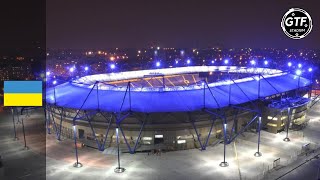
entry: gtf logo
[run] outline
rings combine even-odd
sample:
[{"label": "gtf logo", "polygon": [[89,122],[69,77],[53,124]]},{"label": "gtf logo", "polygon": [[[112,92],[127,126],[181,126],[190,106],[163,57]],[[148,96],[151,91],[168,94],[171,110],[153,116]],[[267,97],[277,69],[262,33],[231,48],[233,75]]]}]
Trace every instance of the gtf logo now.
[{"label": "gtf logo", "polygon": [[284,15],[281,22],[281,26],[284,33],[289,37],[293,39],[301,39],[305,37],[311,32],[312,28],[312,20],[310,15],[304,10],[300,8],[292,8],[284,14]]}]

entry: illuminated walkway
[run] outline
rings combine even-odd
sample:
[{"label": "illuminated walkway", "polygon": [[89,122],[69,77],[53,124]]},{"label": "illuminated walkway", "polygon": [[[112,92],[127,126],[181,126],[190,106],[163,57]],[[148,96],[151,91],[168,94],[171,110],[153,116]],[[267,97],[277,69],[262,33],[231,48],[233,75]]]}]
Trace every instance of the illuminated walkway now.
[{"label": "illuminated walkway", "polygon": [[39,116],[33,116],[33,122],[25,122],[26,131],[28,143],[32,150],[24,150],[22,131],[20,123],[16,124],[17,130],[17,136],[19,137],[19,141],[14,141],[13,129],[11,116],[0,116],[0,154],[3,160],[3,168],[0,168],[0,180],[23,179],[45,179],[46,175],[46,171],[45,167],[46,163],[44,154],[45,150],[45,132],[42,127],[41,120]]},{"label": "illuminated walkway", "polygon": [[[123,174],[116,174],[113,171],[117,164],[117,160],[115,155],[107,155],[93,149],[87,148],[79,149],[79,160],[84,166],[78,169],[71,166],[75,161],[73,141],[67,140],[57,141],[53,134],[45,136],[44,131],[40,129],[44,127],[40,111],[31,116],[29,120],[25,121],[27,144],[31,150],[23,150],[23,138],[21,128],[21,124],[17,124],[17,128],[19,141],[13,141],[12,121],[10,118],[6,118],[0,122],[0,131],[1,139],[0,154],[4,157],[5,172],[9,179],[38,179],[45,176],[48,180],[63,179],[65,180],[74,179],[149,179],[241,179],[257,179],[262,176],[263,171],[271,167],[274,159],[281,158],[280,168],[277,171],[273,170],[268,174],[266,179],[275,179],[303,162],[304,157],[301,157],[298,162],[285,166],[300,149],[302,145],[315,140],[320,136],[320,113],[311,111],[309,114],[311,121],[308,127],[304,130],[305,138],[298,133],[289,132],[289,135],[292,141],[287,143],[282,141],[285,134],[272,134],[262,131],[261,138],[261,147],[262,157],[254,157],[253,155],[256,151],[256,146],[257,134],[246,132],[236,144],[231,143],[227,148],[227,155],[226,159],[230,166],[223,168],[219,166],[223,156],[223,143],[213,147],[208,147],[207,150],[202,152],[196,149],[163,153],[159,156],[142,153],[138,153],[133,155],[127,154],[121,154],[121,165],[127,169]],[[305,172],[314,176],[316,167],[314,162],[310,162],[286,176],[283,179],[291,179],[294,177],[299,177],[300,172]],[[46,147],[46,159],[43,151]],[[319,109],[320,105],[314,108]],[[0,179],[3,179],[0,174]]]}]

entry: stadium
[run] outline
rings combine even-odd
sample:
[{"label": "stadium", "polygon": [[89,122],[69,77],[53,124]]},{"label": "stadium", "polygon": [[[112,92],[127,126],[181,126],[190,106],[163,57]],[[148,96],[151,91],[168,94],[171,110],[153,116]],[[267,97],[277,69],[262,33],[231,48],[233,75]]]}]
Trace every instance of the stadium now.
[{"label": "stadium", "polygon": [[[75,140],[75,149],[85,146],[94,148],[103,151],[117,147],[124,153],[173,151],[196,148],[202,150],[219,143],[224,143],[224,152],[216,152],[222,155],[220,166],[229,166],[225,157],[226,146],[232,142],[245,131],[252,131],[257,133],[257,150],[254,156],[261,156],[262,154],[259,149],[260,139],[260,130],[264,130],[270,133],[277,133],[281,131],[287,131],[287,135],[284,141],[290,141],[288,134],[288,128],[303,128],[306,122],[306,112],[311,92],[312,82],[307,78],[301,76],[303,70],[298,70],[294,73],[277,69],[253,67],[223,66],[190,66],[184,67],[144,70],[92,75],[85,76],[47,89],[46,94],[46,124],[48,132],[54,133],[59,141],[62,136]],[[78,160],[77,150],[75,167],[81,166]]]}]

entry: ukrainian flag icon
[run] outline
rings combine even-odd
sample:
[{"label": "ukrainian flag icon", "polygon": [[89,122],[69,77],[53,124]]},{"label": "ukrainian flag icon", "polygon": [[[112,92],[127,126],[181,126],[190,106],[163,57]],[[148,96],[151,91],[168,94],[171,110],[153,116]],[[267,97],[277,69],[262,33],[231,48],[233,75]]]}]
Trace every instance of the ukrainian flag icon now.
[{"label": "ukrainian flag icon", "polygon": [[42,106],[42,81],[4,81],[4,106]]}]

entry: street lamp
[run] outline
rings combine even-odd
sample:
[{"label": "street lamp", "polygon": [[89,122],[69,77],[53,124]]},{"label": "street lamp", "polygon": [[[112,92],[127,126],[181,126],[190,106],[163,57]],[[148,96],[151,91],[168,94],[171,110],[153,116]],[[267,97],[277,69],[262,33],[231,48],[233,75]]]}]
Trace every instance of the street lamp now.
[{"label": "street lamp", "polygon": [[76,129],[75,120],[73,120],[73,125],[74,137],[74,141],[76,156],[76,161],[73,166],[77,168],[79,168],[83,166],[78,160],[78,153],[77,144],[77,140],[76,142],[77,136]]},{"label": "street lamp", "polygon": [[224,167],[230,166],[229,165],[225,160],[226,152],[226,142],[227,144],[226,140],[227,142],[226,132],[227,126],[226,119],[223,126],[224,136],[224,158],[223,162],[220,163],[219,166]]},{"label": "street lamp", "polygon": [[260,151],[260,138],[261,124],[261,117],[260,115],[258,122],[258,150],[257,151],[254,155],[255,157],[259,157],[263,155],[262,154]]},{"label": "street lamp", "polygon": [[118,130],[119,132],[118,128],[119,129],[117,126],[116,130],[116,134],[117,148],[118,165],[119,166],[115,168],[114,171],[114,172],[119,173],[121,173],[125,171],[126,169],[120,166],[120,154],[119,150],[120,152],[119,147],[119,134]]},{"label": "street lamp", "polygon": [[291,117],[290,111],[290,107],[288,107],[288,114],[287,125],[286,136],[283,140],[283,141],[288,142],[290,141],[290,138],[288,136],[290,121]]}]

